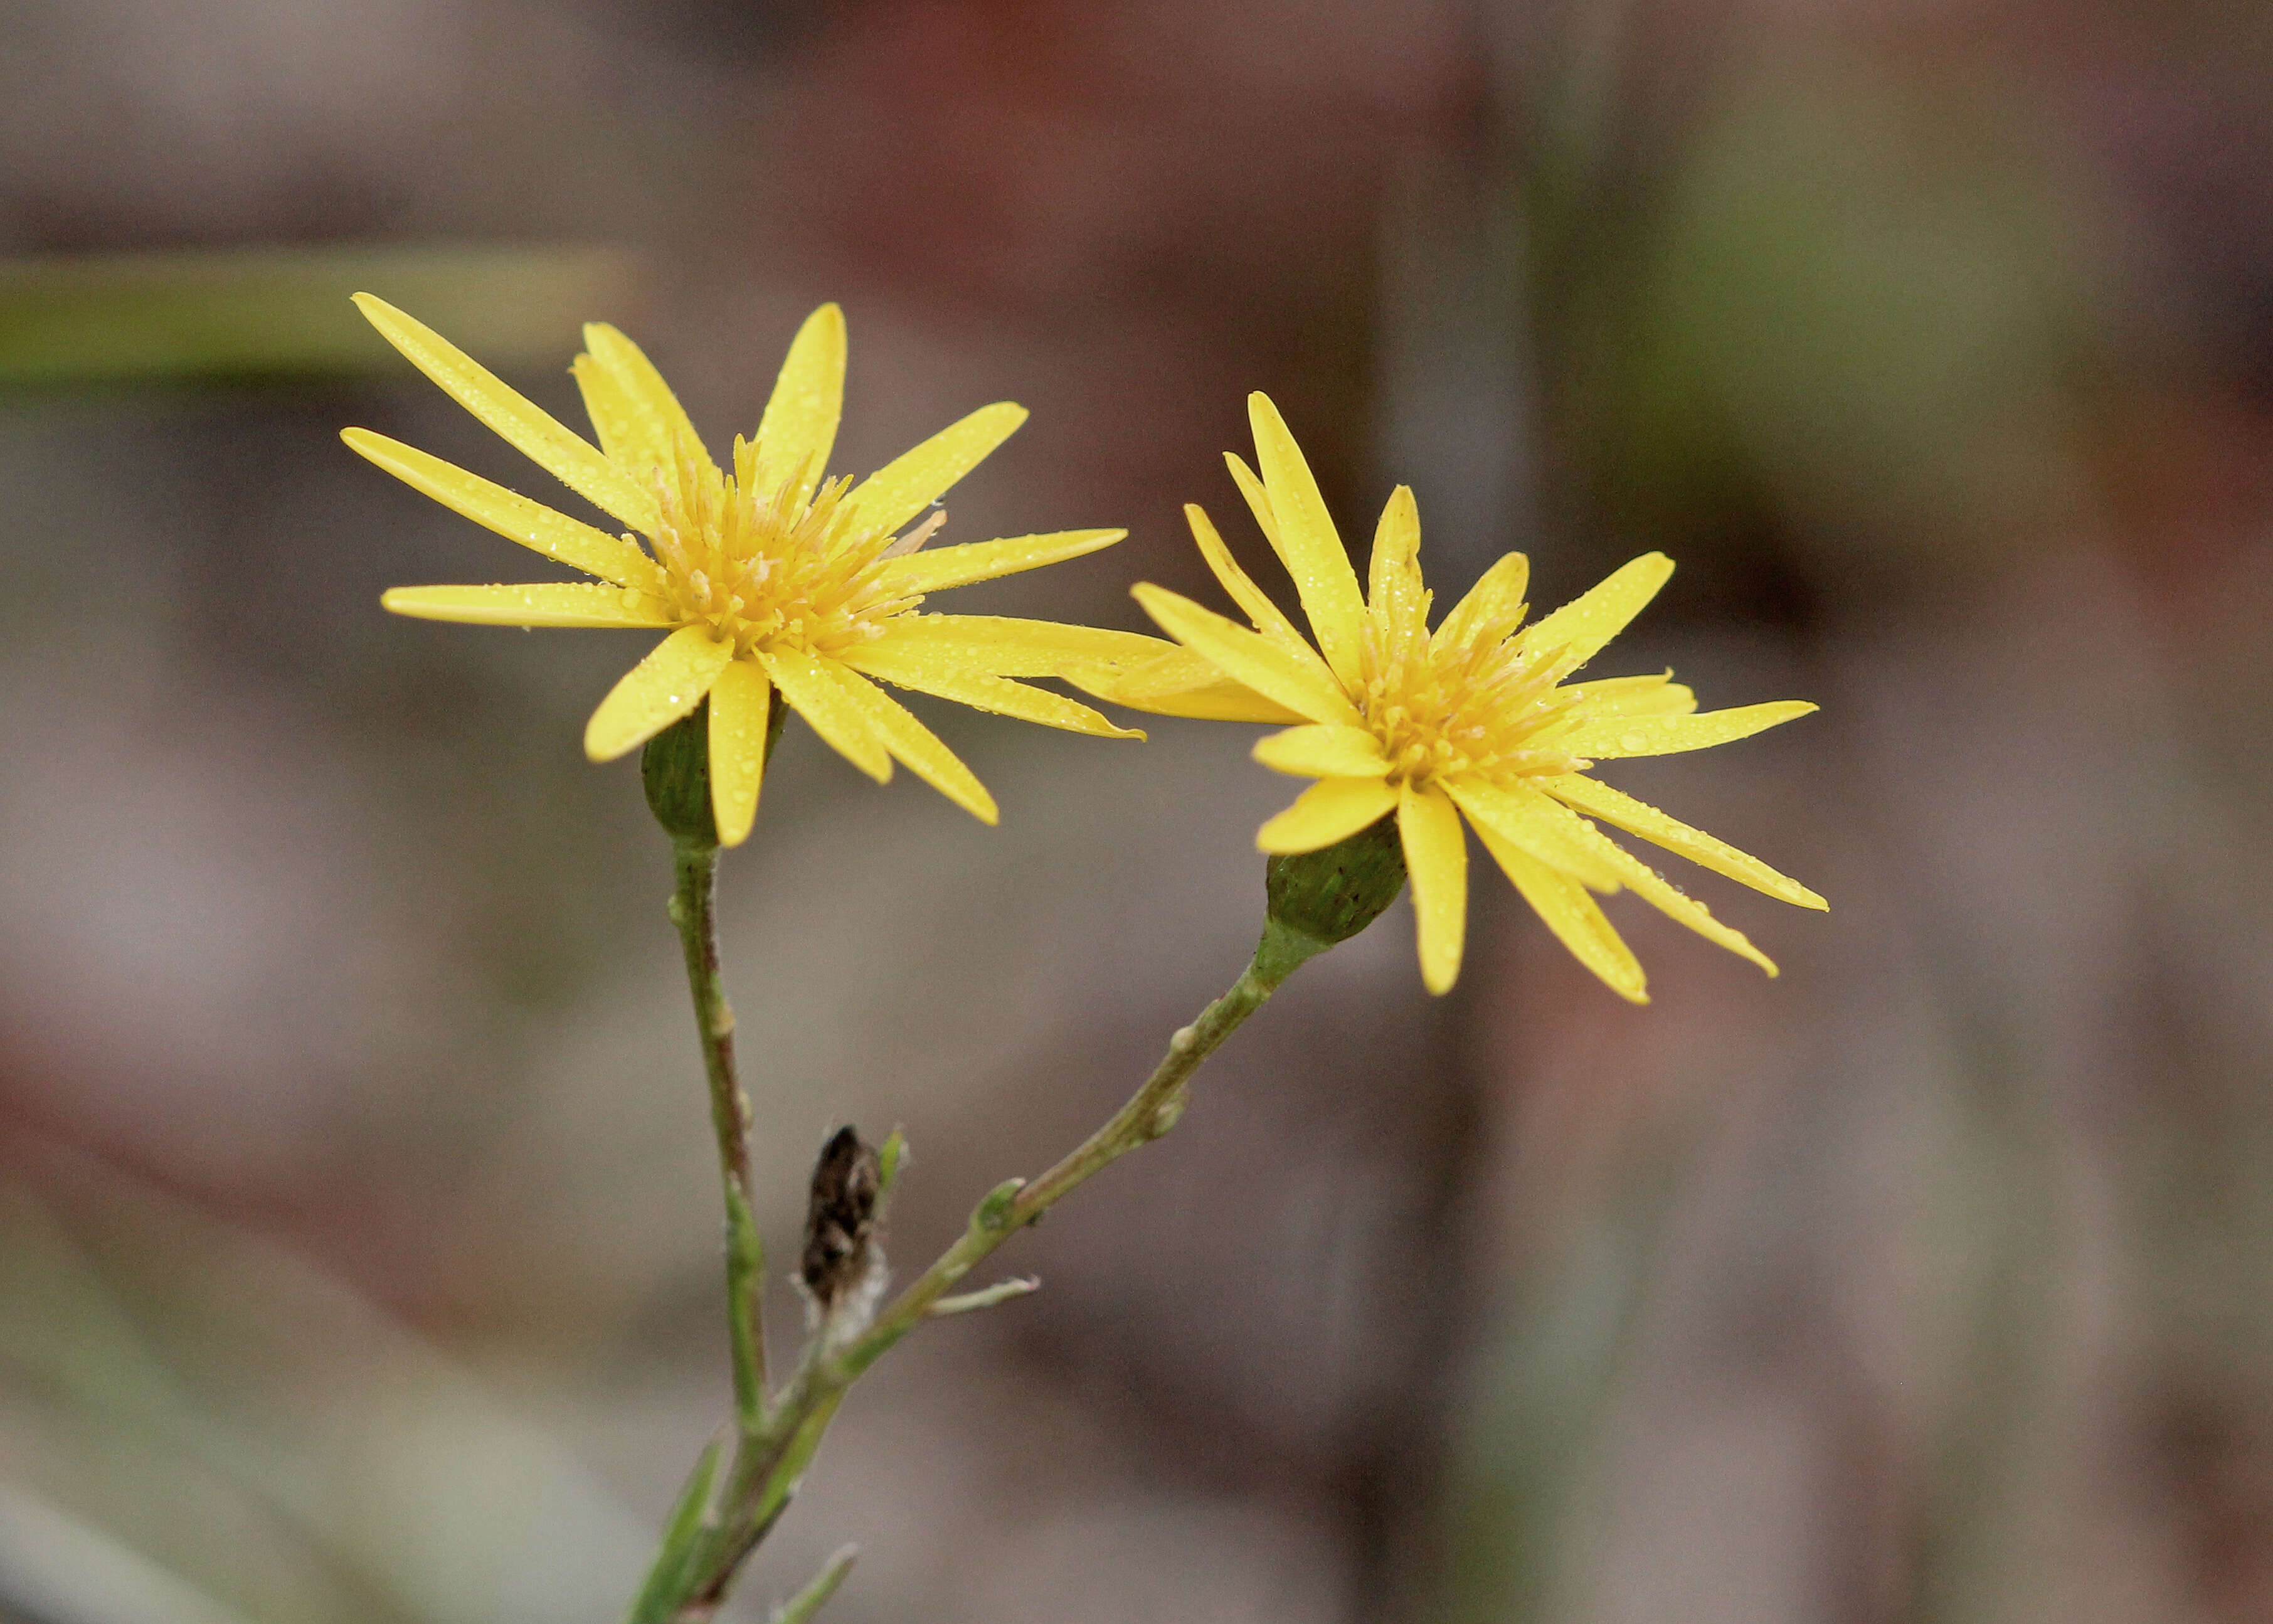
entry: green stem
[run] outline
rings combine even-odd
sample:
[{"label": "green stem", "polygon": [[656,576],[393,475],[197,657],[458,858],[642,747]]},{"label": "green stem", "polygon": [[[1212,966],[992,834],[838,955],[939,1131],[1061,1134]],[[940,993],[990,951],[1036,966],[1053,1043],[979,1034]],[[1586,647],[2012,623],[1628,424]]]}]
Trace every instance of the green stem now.
[{"label": "green stem", "polygon": [[806,1624],[840,1585],[859,1554],[858,1545],[847,1545],[836,1553],[812,1582],[796,1597],[775,1611],[769,1624]]},{"label": "green stem", "polygon": [[715,880],[719,852],[716,845],[682,838],[673,841],[676,884],[669,912],[680,934],[709,1086],[713,1125],[724,1183],[727,1220],[727,1280],[731,1357],[738,1429],[746,1434],[761,1425],[765,1403],[766,1368],[762,1326],[763,1246],[754,1222],[753,1179],[748,1144],[751,1109],[737,1079],[733,1044],[734,1016],[721,983],[714,910]]},{"label": "green stem", "polygon": [[1186,1083],[1202,1063],[1275,991],[1280,978],[1266,981],[1252,963],[1228,991],[1208,1006],[1193,1024],[1178,1031],[1152,1076],[1113,1117],[1033,1182],[1009,1181],[980,1202],[961,1238],[879,1314],[869,1329],[816,1373],[848,1384],[923,1318],[945,1293],[1019,1229],[1035,1221],[1054,1204],[1117,1158],[1167,1132],[1182,1114]]},{"label": "green stem", "polygon": [[[785,1508],[846,1390],[874,1362],[925,1318],[948,1290],[1015,1233],[1115,1159],[1170,1131],[1182,1112],[1187,1082],[1198,1067],[1270,995],[1309,951],[1272,953],[1277,933],[1270,932],[1254,964],[1190,1026],[1176,1032],[1155,1071],[1109,1121],[1035,1181],[1009,1180],[980,1200],[961,1237],[885,1308],[864,1332],[838,1346],[826,1324],[814,1338],[784,1390],[752,1425],[743,1425],[718,1502],[671,1583],[634,1614],[634,1624],[699,1624],[715,1613],[740,1566]],[[690,948],[690,974],[699,959]]]}]

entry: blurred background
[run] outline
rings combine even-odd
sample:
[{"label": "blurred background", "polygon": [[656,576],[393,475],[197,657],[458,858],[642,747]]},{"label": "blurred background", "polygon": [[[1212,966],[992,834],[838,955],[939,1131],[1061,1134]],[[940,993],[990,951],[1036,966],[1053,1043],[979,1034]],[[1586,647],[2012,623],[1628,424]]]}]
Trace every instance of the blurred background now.
[{"label": "blurred background", "polygon": [[[1656,1003],[1624,1006],[1480,869],[1467,972],[1452,997],[1421,994],[1405,908],[1296,980],[1209,1070],[1180,1132],[1084,1191],[1001,1259],[1046,1282],[1038,1297],[925,1331],[864,1383],[731,1611],[755,1620],[846,1538],[867,1553],[827,1617],[869,1620],[2119,1622],[2273,1620],[2273,1086],[2266,625],[2273,592],[2273,17],[2262,5],[2074,0],[8,0],[0,40],[0,1615],[18,1624],[551,1624],[618,1617],[685,1468],[725,1413],[715,1178],[657,835],[628,763],[586,765],[579,730],[641,640],[445,628],[380,615],[385,585],[538,576],[542,566],[349,455],[336,431],[364,424],[551,499],[555,491],[354,320],[356,287],[408,306],[566,416],[578,321],[612,319],[649,348],[716,442],[751,427],[797,320],[837,298],[853,340],[841,468],[862,472],[979,403],[1018,399],[1033,421],[952,497],[948,539],[1125,523],[1123,546],[949,605],[1135,627],[1132,579],[1203,590],[1178,505],[1200,500],[1260,561],[1219,454],[1245,446],[1244,392],[1275,395],[1357,538],[1395,480],[1415,485],[1440,602],[1507,549],[1531,552],[1542,606],[1651,546],[1683,568],[1602,673],[1675,667],[1714,706],[1803,695],[1822,714],[1750,743],[1610,774],[1830,895],[1827,919],[1699,882],[1786,970],[1774,982],[1622,899]],[[1244,758],[1252,729],[1161,721],[1142,748],[1061,734],[923,706],[1007,808],[988,831],[905,776],[879,792],[792,725],[723,904],[777,1268],[792,1256],[806,1169],[832,1124],[904,1125],[915,1147],[889,1244],[905,1274],[997,1178],[1037,1169],[1104,1115],[1245,957],[1261,915],[1252,827],[1291,791]]]}]

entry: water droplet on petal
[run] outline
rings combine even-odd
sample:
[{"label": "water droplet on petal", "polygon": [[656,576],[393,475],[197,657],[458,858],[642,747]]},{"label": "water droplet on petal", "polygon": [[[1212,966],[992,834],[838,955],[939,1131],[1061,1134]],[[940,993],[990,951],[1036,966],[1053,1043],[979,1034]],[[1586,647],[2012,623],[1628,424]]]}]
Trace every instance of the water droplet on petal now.
[{"label": "water droplet on petal", "polygon": [[1630,731],[1621,735],[1619,742],[1620,748],[1632,752],[1637,752],[1646,748],[1648,741],[1646,734],[1637,731]]}]

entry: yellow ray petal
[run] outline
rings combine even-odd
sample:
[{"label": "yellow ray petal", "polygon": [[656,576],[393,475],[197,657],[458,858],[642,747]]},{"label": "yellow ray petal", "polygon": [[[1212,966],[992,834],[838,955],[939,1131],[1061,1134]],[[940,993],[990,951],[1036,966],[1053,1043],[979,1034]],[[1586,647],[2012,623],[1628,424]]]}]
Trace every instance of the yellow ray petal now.
[{"label": "yellow ray petal", "polygon": [[1222,675],[1204,657],[1174,643],[1161,644],[1172,652],[1141,665],[1101,668],[1069,666],[1064,679],[1102,700],[1156,714],[1205,719],[1298,725],[1307,718]]},{"label": "yellow ray petal", "polygon": [[660,459],[649,436],[642,433],[633,405],[619,383],[588,353],[576,356],[570,367],[601,450],[611,461],[627,468],[658,466]]},{"label": "yellow ray petal", "polygon": [[1397,808],[1399,793],[1378,778],[1324,778],[1307,788],[1291,806],[1263,824],[1257,834],[1257,849],[1269,853],[1287,854],[1317,850],[1359,832]]},{"label": "yellow ray petal", "polygon": [[1673,562],[1662,553],[1652,553],[1632,560],[1584,594],[1536,622],[1522,635],[1520,646],[1527,650],[1558,650],[1554,665],[1562,675],[1579,668],[1618,634],[1652,600],[1673,571]]},{"label": "yellow ray petal", "polygon": [[1369,607],[1373,617],[1403,632],[1420,619],[1425,630],[1426,597],[1416,557],[1421,538],[1416,503],[1410,487],[1400,485],[1393,490],[1378,522],[1372,546]]},{"label": "yellow ray petal", "polygon": [[[1156,695],[1144,700],[1121,700],[1117,702],[1150,713],[1180,718],[1263,724],[1287,724],[1303,721],[1302,716],[1259,695],[1227,678],[1207,686]],[[1112,695],[1101,693],[1099,697],[1111,699]]]},{"label": "yellow ray petal", "polygon": [[1260,763],[1279,772],[1314,778],[1354,777],[1385,777],[1391,767],[1372,732],[1354,727],[1310,724],[1292,728],[1260,740],[1254,748],[1253,757]]},{"label": "yellow ray petal", "polygon": [[1616,882],[1628,887],[1666,914],[1709,940],[1755,963],[1772,977],[1779,974],[1776,966],[1742,934],[1713,917],[1709,910],[1576,814],[1534,792],[1529,799],[1549,808],[1554,818],[1563,823],[1563,837],[1610,872]]},{"label": "yellow ray petal", "polygon": [[1540,779],[1540,786],[1569,804],[1713,870],[1786,902],[1815,909],[1828,909],[1824,898],[1747,853],[1649,805],[1588,777],[1574,774]]},{"label": "yellow ray petal", "polygon": [[757,431],[756,444],[769,482],[798,477],[792,494],[797,504],[807,500],[824,475],[840,422],[847,349],[846,327],[841,309],[832,302],[817,308],[801,326],[790,348]]},{"label": "yellow ray petal", "polygon": [[1537,860],[1481,823],[1476,828],[1481,840],[1528,903],[1569,951],[1618,995],[1636,1004],[1647,1004],[1645,973],[1631,951],[1579,881]]},{"label": "yellow ray petal", "polygon": [[1573,715],[1600,716],[1684,715],[1695,712],[1697,703],[1693,689],[1671,681],[1671,673],[1610,679],[1566,685],[1561,688],[1557,696],[1576,700]]},{"label": "yellow ray petal", "polygon": [[1022,406],[1000,402],[977,410],[900,456],[853,490],[845,500],[859,527],[875,531],[896,531],[972,470],[1024,421],[1028,414]]},{"label": "yellow ray petal", "polygon": [[[641,463],[668,468],[674,466],[682,448],[694,458],[698,466],[715,472],[716,468],[682,406],[660,373],[640,348],[612,326],[593,322],[583,328],[587,351],[574,368],[589,406],[594,395],[585,379],[591,373],[602,374],[611,387],[601,391],[618,423],[600,435],[604,448],[611,434],[625,439]],[[595,428],[602,427],[596,414]]]},{"label": "yellow ray petal", "polygon": [[843,660],[851,668],[892,683],[985,710],[1098,737],[1144,739],[1142,731],[1118,728],[1098,712],[1065,696],[974,670],[952,654],[886,642],[865,645],[847,652]]},{"label": "yellow ray petal", "polygon": [[1467,898],[1467,843],[1459,812],[1440,789],[1431,786],[1416,791],[1409,781],[1399,787],[1398,814],[1400,840],[1413,890],[1420,961],[1425,986],[1434,994],[1446,993],[1456,981],[1463,954]]},{"label": "yellow ray petal", "polygon": [[1142,634],[1008,617],[917,614],[897,616],[888,621],[881,638],[860,647],[863,652],[881,649],[903,649],[931,654],[949,668],[990,675],[1027,677],[1058,675],[1072,668],[1120,667],[1141,663],[1174,646]]},{"label": "yellow ray petal", "polygon": [[759,801],[765,765],[765,744],[771,703],[771,687],[761,666],[750,658],[737,658],[725,666],[710,689],[708,726],[709,765],[714,817],[722,846],[739,846],[750,833]]},{"label": "yellow ray petal", "polygon": [[1324,656],[1345,685],[1354,685],[1361,676],[1364,605],[1356,575],[1306,462],[1274,405],[1258,392],[1249,397],[1250,424],[1256,438],[1258,460],[1288,567]]},{"label": "yellow ray petal", "polygon": [[1363,720],[1343,692],[1323,674],[1261,634],[1245,628],[1179,596],[1145,583],[1131,589],[1140,604],[1163,628],[1214,664],[1224,675],[1316,722],[1357,726]]},{"label": "yellow ray petal", "polygon": [[875,737],[863,711],[848,695],[831,667],[836,664],[800,650],[761,651],[758,658],[788,703],[841,756],[881,784],[891,777],[891,760],[886,746]]},{"label": "yellow ray petal", "polygon": [[1714,917],[1705,905],[1688,896],[1650,867],[1596,831],[1608,853],[1614,853],[1625,882],[1631,890],[1672,919],[1718,945],[1754,963],[1771,977],[1779,975],[1778,966],[1741,933]]},{"label": "yellow ray petal", "polygon": [[1110,545],[1125,538],[1126,530],[1091,530],[1058,532],[966,544],[926,551],[888,560],[879,572],[881,583],[893,594],[920,594],[990,580],[1082,556]]},{"label": "yellow ray petal", "polygon": [[659,578],[652,560],[634,543],[595,528],[409,446],[366,430],[351,428],[342,431],[342,440],[358,454],[426,495],[480,524],[558,561],[621,585],[655,585]]},{"label": "yellow ray petal", "polygon": [[1269,495],[1261,479],[1237,454],[1227,453],[1224,460],[1267,544],[1283,566],[1290,569],[1275,515],[1271,507]]},{"label": "yellow ray petal", "polygon": [[1497,560],[1446,617],[1432,636],[1432,648],[1440,650],[1468,644],[1487,629],[1519,618],[1528,579],[1527,557],[1513,552]]},{"label": "yellow ray petal", "polygon": [[991,826],[1000,820],[995,801],[974,774],[934,734],[902,706],[858,674],[839,665],[834,667],[841,687],[872,733],[904,764],[949,799]]},{"label": "yellow ray petal", "polygon": [[595,711],[588,725],[584,745],[590,759],[602,763],[624,755],[696,708],[733,656],[733,644],[713,639],[705,628],[688,626],[672,633],[619,682]]},{"label": "yellow ray petal", "polygon": [[1572,876],[1596,891],[1611,892],[1621,888],[1621,870],[1607,861],[1585,837],[1583,822],[1564,807],[1535,791],[1522,787],[1504,788],[1482,782],[1455,779],[1445,783],[1446,793],[1476,825],[1523,849],[1534,858]]},{"label": "yellow ray petal", "polygon": [[483,422],[581,495],[635,530],[652,534],[658,515],[652,494],[596,448],[416,320],[368,293],[357,293],[353,299],[368,320],[410,362]]},{"label": "yellow ray petal", "polygon": [[1321,675],[1331,676],[1322,659],[1283,613],[1235,562],[1205,512],[1194,503],[1185,505],[1187,521],[1204,558],[1220,584],[1264,635],[1318,668]]},{"label": "yellow ray petal", "polygon": [[1816,710],[1819,707],[1809,702],[1788,701],[1761,703],[1693,715],[1617,717],[1592,719],[1581,716],[1564,727],[1543,733],[1542,741],[1582,758],[1612,759],[1679,753],[1734,741]]},{"label": "yellow ray petal", "polygon": [[415,618],[479,624],[557,628],[665,628],[677,623],[656,599],[634,593],[635,603],[627,603],[626,589],[590,583],[496,584],[392,588],[382,595],[382,606],[390,612]]}]

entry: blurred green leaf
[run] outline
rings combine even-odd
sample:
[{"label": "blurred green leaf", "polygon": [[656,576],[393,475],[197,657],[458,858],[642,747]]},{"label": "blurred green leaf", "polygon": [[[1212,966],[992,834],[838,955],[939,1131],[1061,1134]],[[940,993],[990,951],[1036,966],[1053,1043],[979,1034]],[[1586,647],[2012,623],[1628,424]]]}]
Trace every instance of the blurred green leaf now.
[{"label": "blurred green leaf", "polygon": [[368,289],[408,309],[495,365],[558,358],[584,321],[624,301],[636,279],[631,255],[602,246],[453,246],[224,250],[0,262],[0,387],[138,383],[222,378],[352,374],[395,369],[399,359],[348,303],[350,293]]}]

